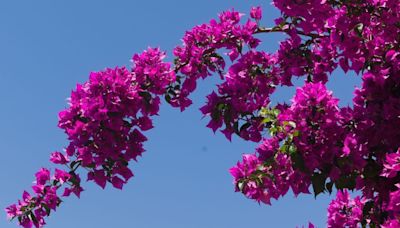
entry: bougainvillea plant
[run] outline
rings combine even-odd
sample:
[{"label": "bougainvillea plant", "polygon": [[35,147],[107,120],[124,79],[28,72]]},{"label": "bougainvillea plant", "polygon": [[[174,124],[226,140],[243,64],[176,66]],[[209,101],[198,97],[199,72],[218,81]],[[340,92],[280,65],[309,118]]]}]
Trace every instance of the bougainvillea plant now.
[{"label": "bougainvillea plant", "polygon": [[[164,62],[165,53],[157,48],[150,48],[132,57],[132,68],[113,68],[91,73],[87,82],[77,86],[71,95],[68,108],[60,112],[58,125],[68,135],[69,143],[62,152],[58,151],[51,153],[50,161],[60,167],[54,170],[43,168],[37,172],[33,193],[24,192],[21,201],[6,208],[8,218],[17,220],[22,227],[41,227],[45,225],[45,218],[62,203],[62,199],[73,194],[79,197],[83,190],[81,178],[93,181],[103,188],[108,184],[121,189],[133,175],[128,165],[144,152],[143,144],[147,139],[142,133],[152,128],[152,117],[157,114],[162,100],[184,111],[192,102],[189,95],[196,89],[197,81],[217,74],[223,80],[212,93],[207,96],[207,102],[200,111],[209,118],[208,127],[214,131],[219,130],[230,140],[233,133],[243,139],[260,143],[253,154],[246,154],[230,171],[234,179],[235,189],[251,199],[267,204],[292,190],[295,195],[330,193],[337,188],[337,196],[328,207],[327,227],[400,227],[400,0],[274,0],[272,4],[282,12],[271,27],[261,26],[262,11],[261,7],[252,7],[248,18],[233,10],[222,12],[219,17],[185,32],[182,45],[173,49],[174,63]],[[346,73],[354,72],[362,77],[362,85],[354,91],[352,107],[339,107],[339,101],[325,86],[332,72],[339,67]],[[278,87],[292,87],[292,77],[304,78],[304,84],[298,88],[290,103],[271,104],[270,97]],[[268,53],[257,48],[261,41],[258,37],[269,33],[282,33],[286,36],[275,53]],[[350,198],[349,190],[361,193],[355,199]],[[79,176],[86,172],[86,177]]]}]

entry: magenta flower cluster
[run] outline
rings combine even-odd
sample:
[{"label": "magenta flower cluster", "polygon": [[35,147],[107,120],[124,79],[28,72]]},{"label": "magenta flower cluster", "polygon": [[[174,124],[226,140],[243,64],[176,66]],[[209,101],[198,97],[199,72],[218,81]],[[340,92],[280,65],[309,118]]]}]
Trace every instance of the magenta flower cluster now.
[{"label": "magenta flower cluster", "polygon": [[[270,28],[262,26],[262,7],[252,7],[248,19],[242,22],[243,14],[232,10],[221,13],[218,19],[195,27],[185,33],[182,45],[174,49],[174,65],[164,62],[165,53],[151,48],[138,55],[134,55],[132,71],[125,68],[108,69],[91,74],[88,82],[77,86],[70,99],[70,107],[60,113],[59,127],[65,131],[70,141],[64,152],[53,152],[50,161],[67,168],[56,169],[53,176],[48,169],[41,169],[36,175],[36,183],[33,187],[34,195],[24,192],[22,200],[6,209],[9,218],[17,218],[23,227],[42,227],[45,223],[44,218],[61,203],[60,197],[73,193],[79,197],[82,187],[78,168],[83,167],[87,172],[87,180],[94,182],[103,188],[109,183],[120,190],[133,175],[128,165],[144,152],[143,143],[147,140],[143,133],[153,127],[151,117],[157,114],[162,96],[172,106],[185,110],[192,102],[189,96],[197,87],[198,80],[216,74],[222,79],[215,91],[208,95],[206,104],[199,110],[210,119],[207,127],[215,132],[219,130],[231,141],[233,134],[242,139],[261,143],[252,154],[246,154],[230,171],[234,179],[235,189],[251,199],[268,204],[291,191],[296,195],[303,193],[316,195],[337,191],[337,197],[328,207],[328,227],[400,227],[400,103],[400,0],[386,0],[346,1],[342,0],[304,1],[274,0],[273,4],[282,12]],[[362,75],[362,85],[354,91],[353,105],[340,108],[339,101],[325,85],[335,69]],[[278,87],[293,86],[292,77],[302,77],[304,81],[289,103],[272,104],[270,97]],[[287,35],[275,53],[269,53],[259,50],[260,35],[276,32]],[[348,191],[356,190],[361,194],[352,200]]]},{"label": "magenta flower cluster", "polygon": [[352,200],[347,190],[340,190],[337,194],[336,199],[331,202],[328,209],[328,227],[357,227],[357,224],[362,221],[363,213],[363,209],[364,203],[359,196]]},{"label": "magenta flower cluster", "polygon": [[213,19],[207,24],[198,25],[186,33],[183,39],[183,45],[179,46],[174,49],[175,60],[177,72],[184,75],[184,81],[181,86],[178,95],[174,97],[173,102],[169,102],[174,106],[179,107],[183,110],[193,102],[187,96],[196,89],[197,80],[212,75],[212,72],[217,72],[222,77],[226,62],[224,58],[216,50],[224,48],[229,51],[228,55],[232,61],[238,58],[241,53],[240,51],[246,44],[253,48],[258,46],[260,40],[254,37],[253,35],[257,28],[257,24],[253,20],[248,20],[246,24],[240,25],[241,13],[234,11],[227,11],[219,14],[219,21]]},{"label": "magenta flower cluster", "polygon": [[[287,33],[288,37],[273,56],[276,64],[269,66],[272,72],[269,76],[278,78],[280,85],[292,86],[291,77],[306,77],[304,86],[298,89],[290,104],[267,105],[270,110],[259,112],[265,127],[272,137],[265,137],[255,154],[243,156],[243,161],[231,169],[236,189],[252,199],[269,204],[271,197],[276,199],[285,194],[290,187],[295,195],[309,192],[310,186],[316,195],[326,192],[332,193],[334,187],[339,190],[337,197],[328,207],[328,227],[347,227],[370,226],[399,227],[398,197],[399,193],[399,160],[398,156],[400,116],[399,44],[400,38],[392,34],[400,32],[398,24],[400,20],[400,1],[387,1],[274,1],[274,5],[280,9],[283,16],[275,20],[276,26],[270,29],[258,28],[259,32],[272,32],[281,31]],[[329,76],[339,65],[344,72],[353,71],[357,74],[362,74],[362,86],[354,91],[353,107],[338,107],[338,101],[324,85],[329,80]],[[360,191],[362,195],[352,200],[346,189]],[[286,168],[281,167],[283,156],[290,165]],[[285,173],[286,180],[282,181],[276,174]],[[247,99],[248,95],[238,99]],[[271,116],[271,110],[277,112]]]},{"label": "magenta flower cluster", "polygon": [[[144,152],[143,143],[147,140],[142,132],[153,128],[151,117],[159,112],[160,96],[164,93],[168,85],[175,80],[175,74],[168,63],[163,62],[165,54],[158,49],[150,48],[139,55],[134,55],[132,60],[133,66],[131,71],[125,68],[105,69],[104,71],[91,73],[88,81],[82,85],[78,84],[76,88],[72,93],[69,102],[69,108],[59,113],[59,127],[65,131],[70,142],[63,152],[55,152],[51,154],[50,161],[55,164],[62,165],[66,170],[56,169],[52,178],[49,169],[41,169],[36,175],[36,183],[32,188],[36,196],[31,196],[25,191],[23,195],[23,200],[16,204],[9,206],[6,210],[9,218],[18,218],[21,226],[26,227],[42,227],[45,223],[44,218],[61,203],[60,196],[65,197],[73,193],[79,197],[82,190],[80,178],[77,168],[81,167],[87,169],[87,181],[93,181],[102,188],[106,187],[107,183],[111,183],[113,187],[121,189],[134,174],[128,166],[131,160],[136,160]],[[63,192],[59,195],[56,191],[63,188]]]},{"label": "magenta flower cluster", "polygon": [[224,76],[225,80],[222,84],[218,85],[218,91],[207,96],[208,101],[206,105],[201,108],[202,114],[212,116],[208,125],[214,132],[225,124],[225,129],[221,130],[230,141],[232,134],[237,133],[242,139],[258,142],[261,140],[262,127],[260,119],[256,115],[260,109],[267,106],[270,102],[269,96],[275,91],[275,87],[279,82],[278,78],[273,69],[269,68],[274,65],[277,59],[264,52],[259,52],[254,50],[250,50],[239,57],[236,63],[232,64],[228,71]]}]

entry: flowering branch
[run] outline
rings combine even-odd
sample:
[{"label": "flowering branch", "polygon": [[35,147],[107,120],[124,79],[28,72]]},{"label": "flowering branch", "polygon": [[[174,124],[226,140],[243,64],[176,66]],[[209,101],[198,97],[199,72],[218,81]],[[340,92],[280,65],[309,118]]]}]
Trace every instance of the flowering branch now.
[{"label": "flowering branch", "polygon": [[[189,96],[197,88],[197,80],[206,78],[216,73],[220,75],[222,82],[218,85],[218,89],[207,96],[207,103],[200,109],[203,114],[211,118],[207,126],[215,132],[219,129],[230,141],[234,133],[242,139],[261,143],[254,154],[243,155],[243,160],[229,170],[234,177],[235,189],[249,198],[268,204],[284,195],[291,189],[295,195],[313,192],[315,196],[338,189],[337,197],[328,207],[328,227],[363,226],[399,227],[400,201],[400,147],[398,127],[400,123],[400,57],[399,22],[400,0],[364,1],[297,1],[273,0],[274,5],[282,12],[282,17],[275,20],[276,26],[270,29],[259,26],[262,16],[261,7],[252,7],[247,23],[241,23],[241,14],[233,10],[221,13],[218,19],[195,27],[185,33],[183,44],[174,49],[174,65],[163,61],[165,54],[158,49],[150,48],[142,53],[133,55],[133,69],[117,68],[91,73],[88,82],[78,86],[71,94],[70,107],[59,113],[59,126],[68,135],[69,143],[64,152],[55,152],[50,156],[53,163],[66,166],[67,170],[55,169],[54,176],[50,176],[50,170],[42,168],[36,175],[36,183],[33,187],[34,197],[25,191],[21,200],[5,209],[9,218],[17,218],[22,227],[42,227],[45,223],[44,218],[62,202],[56,191],[64,189],[62,196],[66,197],[73,193],[79,197],[82,190],[78,169],[82,168],[87,171],[87,180],[94,182],[104,189],[108,183],[121,190],[133,174],[128,165],[144,152],[143,143],[148,139],[142,134],[153,127],[151,117],[158,114],[161,95],[172,106],[185,110],[192,102]],[[339,101],[325,85],[329,80],[329,75],[339,67],[345,72],[362,73],[362,86],[354,91],[353,107],[339,107]],[[270,98],[278,86],[293,86],[292,77],[305,77],[305,84],[297,89],[291,103],[272,105]],[[257,33],[285,32],[288,36],[274,54],[256,50],[262,40],[255,38]],[[361,190],[361,196],[351,200],[347,190]]]}]

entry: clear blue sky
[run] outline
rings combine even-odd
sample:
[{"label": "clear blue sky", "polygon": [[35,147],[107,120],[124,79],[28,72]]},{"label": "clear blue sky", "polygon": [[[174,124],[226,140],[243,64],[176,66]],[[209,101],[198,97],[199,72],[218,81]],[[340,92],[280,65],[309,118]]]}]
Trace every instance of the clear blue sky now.
[{"label": "clear blue sky", "polygon": [[[0,164],[0,209],[20,199],[23,189],[30,189],[36,171],[41,167],[50,166],[49,155],[52,151],[62,149],[67,143],[65,135],[57,126],[57,113],[66,107],[66,99],[76,84],[87,80],[89,72],[119,65],[130,65],[129,60],[134,53],[140,52],[149,46],[159,46],[170,54],[172,49],[178,44],[185,31],[216,16],[221,11],[232,7],[242,12],[248,12],[251,5],[262,5],[264,9],[264,24],[271,25],[272,19],[280,14],[266,1],[233,1],[225,0],[179,1],[175,0],[165,1],[148,0],[144,1],[76,0],[61,1],[49,0],[2,0],[0,4],[0,151],[1,155]],[[147,133],[149,140],[145,145],[147,151],[139,162],[131,165],[136,175],[122,191],[109,188],[102,190],[92,183],[84,183],[85,190],[80,200],[73,197],[66,199],[62,206],[48,220],[48,228],[107,228],[111,227],[164,228],[219,228],[254,227],[293,227],[313,222],[319,227],[325,227],[326,209],[331,197],[319,196],[316,201],[312,195],[302,195],[297,198],[290,194],[269,206],[260,205],[235,192],[228,169],[241,159],[241,154],[254,151],[255,144],[243,142],[236,137],[229,143],[220,133],[214,134],[205,127],[207,120],[202,118],[199,108],[204,102],[204,96],[212,91],[216,78],[200,83],[198,91],[193,97],[196,102],[189,110],[183,113],[164,105],[159,116],[155,121],[155,128]],[[353,87],[360,81],[356,76],[346,76],[336,71],[329,86],[342,99],[341,104],[348,105],[351,100]],[[272,51],[277,48],[279,35],[264,36],[266,50]],[[279,93],[275,100],[282,101],[291,97],[294,90],[290,89]],[[16,223],[8,223],[3,212],[0,222],[0,228],[16,227]]]}]

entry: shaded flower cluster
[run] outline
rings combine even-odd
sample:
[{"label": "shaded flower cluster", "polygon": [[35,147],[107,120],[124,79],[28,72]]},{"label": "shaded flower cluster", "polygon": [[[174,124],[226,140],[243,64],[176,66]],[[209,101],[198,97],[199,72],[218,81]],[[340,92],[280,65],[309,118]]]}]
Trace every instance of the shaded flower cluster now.
[{"label": "shaded flower cluster", "polygon": [[[158,111],[158,103],[152,99],[146,100],[141,94],[140,87],[134,84],[134,75],[125,68],[116,68],[90,74],[90,80],[82,85],[78,85],[75,91],[71,92],[70,107],[64,111],[60,112],[59,127],[64,130],[68,137],[70,143],[66,149],[66,155],[77,162],[76,166],[79,165],[90,169],[88,176],[88,180],[93,180],[104,189],[108,181],[118,188],[122,188],[123,184],[133,175],[126,165],[130,160],[135,159],[144,151],[142,144],[146,139],[142,134],[140,130],[146,130],[152,127],[148,112],[154,114]],[[141,110],[142,116],[137,116]]]},{"label": "shaded flower cluster", "polygon": [[67,182],[73,188],[64,188],[64,192],[61,196],[68,196],[72,190],[79,198],[80,193],[82,190],[79,185],[80,181],[79,177],[72,172],[67,172],[56,168],[53,177],[47,168],[42,168],[35,174],[36,178],[35,185],[31,186],[34,194],[33,196],[25,190],[22,196],[22,200],[19,200],[17,204],[13,204],[6,208],[7,216],[10,219],[17,217],[20,224],[23,227],[29,228],[34,226],[37,227],[41,227],[46,224],[44,218],[50,215],[51,211],[56,211],[56,209],[62,201],[57,191],[61,191],[62,185]]},{"label": "shaded flower cluster", "polygon": [[[335,146],[338,139],[337,133],[340,128],[337,121],[339,115],[338,100],[332,97],[332,94],[325,87],[322,83],[307,83],[304,87],[298,88],[291,107],[282,108],[282,112],[278,115],[276,121],[280,127],[280,132],[271,138],[265,139],[257,149],[261,165],[258,172],[246,172],[247,176],[242,175],[238,175],[236,170],[241,170],[242,163],[238,163],[238,166],[231,169],[236,185],[253,176],[259,172],[262,177],[258,185],[253,186],[254,189],[258,189],[266,193],[263,195],[270,195],[276,199],[286,194],[290,186],[296,196],[300,193],[309,193],[309,189],[312,179],[311,175],[316,171],[322,172],[326,166],[333,163],[334,157],[339,155],[340,147]],[[253,199],[260,200],[259,194],[252,194],[245,189],[240,189],[244,194]],[[335,180],[339,174],[333,172],[331,179]],[[243,160],[244,165],[247,162]]]},{"label": "shaded flower cluster", "polygon": [[274,72],[274,69],[270,69],[275,63],[275,58],[264,52],[250,51],[241,56],[229,69],[225,76],[225,80],[222,84],[218,85],[218,95],[214,92],[207,96],[207,104],[201,108],[202,114],[212,117],[208,125],[214,132],[224,124],[226,128],[222,131],[229,140],[232,134],[236,133],[242,138],[246,140],[251,140],[257,142],[261,140],[261,132],[263,127],[260,123],[260,119],[255,117],[262,107],[266,107],[270,102],[269,96],[275,91],[275,86],[279,83],[278,79]]},{"label": "shaded flower cluster", "polygon": [[[243,25],[239,24],[242,16],[239,12],[232,10],[223,12],[219,16],[219,21],[213,19],[207,24],[198,25],[191,30],[186,32],[183,41],[183,45],[179,46],[174,49],[175,60],[177,72],[183,74],[185,79],[181,87],[179,92],[170,103],[176,107],[180,106],[182,110],[191,104],[188,95],[195,90],[198,78],[205,78],[215,72],[219,73],[223,78],[223,70],[226,63],[223,57],[216,51],[223,48],[227,50],[229,58],[233,61],[238,58],[244,46],[247,45],[252,48],[257,47],[260,41],[253,36],[257,28],[257,24],[254,20],[249,20]],[[261,18],[261,9],[254,9],[253,15],[257,21]]]},{"label": "shaded flower cluster", "polygon": [[341,123],[342,118],[338,104],[338,99],[332,96],[332,92],[327,90],[324,84],[320,83],[306,83],[302,88],[297,88],[295,96],[293,97],[291,106],[280,114],[278,118],[285,131],[296,135],[291,142],[296,149],[296,155],[303,162],[302,166],[304,166],[303,172],[307,172],[311,174],[314,172],[328,172],[330,179],[334,181],[338,178],[338,168],[334,166],[335,162],[337,158],[343,156],[342,149],[340,142],[343,141],[343,127]]}]

